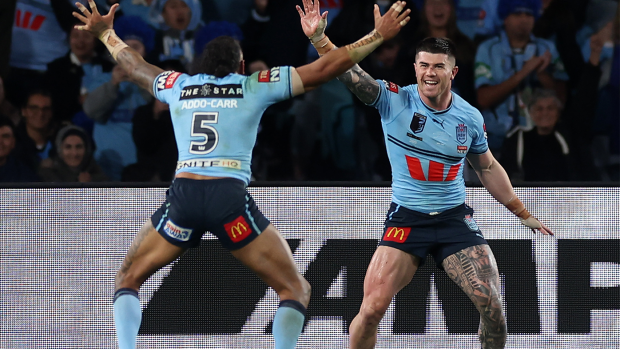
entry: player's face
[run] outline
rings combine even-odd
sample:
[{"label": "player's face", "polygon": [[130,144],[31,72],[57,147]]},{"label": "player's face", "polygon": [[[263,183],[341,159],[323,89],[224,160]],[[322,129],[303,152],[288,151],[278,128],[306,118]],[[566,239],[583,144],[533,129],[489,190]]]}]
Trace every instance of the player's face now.
[{"label": "player's face", "polygon": [[427,98],[435,98],[449,91],[451,87],[451,80],[453,80],[458,70],[455,66],[454,58],[449,58],[448,54],[435,54],[427,52],[419,52],[416,58],[415,67],[416,76],[419,87],[419,91]]},{"label": "player's face", "polygon": [[504,26],[507,33],[509,37],[514,37],[525,38],[529,37],[533,30],[535,21],[534,16],[528,13],[521,12],[519,13],[513,13],[508,15],[504,21]]},{"label": "player's face", "polygon": [[431,27],[440,28],[445,28],[448,23],[452,9],[451,5],[450,0],[426,0],[424,9],[426,17]]},{"label": "player's face", "polygon": [[15,146],[15,138],[13,134],[12,129],[8,126],[2,126],[0,129],[0,159],[5,159],[11,152]]},{"label": "player's face", "polygon": [[47,129],[52,118],[51,98],[45,96],[36,94],[29,97],[26,107],[22,108],[22,114],[25,119],[27,127],[38,130],[43,130]]},{"label": "player's face", "polygon": [[61,156],[65,163],[70,167],[74,168],[79,166],[82,162],[84,158],[85,152],[85,145],[81,137],[74,135],[69,135],[62,143],[62,149]]},{"label": "player's face", "polygon": [[75,54],[78,58],[89,57],[94,56],[94,50],[95,40],[94,36],[90,33],[86,31],[78,30],[74,28],[71,32],[70,37],[70,44],[71,52]]},{"label": "player's face", "polygon": [[180,30],[185,30],[188,26],[190,22],[191,18],[191,10],[185,2],[181,0],[168,0],[164,6],[164,8],[162,12],[162,16],[166,24],[173,29]]},{"label": "player's face", "polygon": [[545,128],[553,128],[556,124],[559,118],[560,110],[556,100],[550,97],[548,98],[542,98],[537,101],[530,109],[530,115],[534,124],[538,127]]}]

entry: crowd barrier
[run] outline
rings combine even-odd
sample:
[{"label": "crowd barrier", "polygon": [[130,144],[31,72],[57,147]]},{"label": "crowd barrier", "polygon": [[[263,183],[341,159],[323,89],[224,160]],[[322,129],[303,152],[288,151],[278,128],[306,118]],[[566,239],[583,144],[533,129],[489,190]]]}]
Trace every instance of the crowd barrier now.
[{"label": "crowd barrier", "polygon": [[[114,276],[135,233],[164,199],[165,187],[74,187],[56,188],[0,188],[0,291],[2,322],[0,329],[0,348],[116,348],[112,302]],[[469,187],[467,203],[475,209],[474,216],[494,252],[499,267],[509,335],[506,348],[620,348],[620,187],[522,187],[515,190],[530,210],[555,231],[555,237],[534,235],[481,187]],[[382,232],[383,221],[390,202],[389,186],[323,186],[252,186],[248,189],[265,215],[280,230],[292,248],[297,266],[313,287],[305,327],[298,348],[347,348],[348,327],[362,303],[364,274]],[[230,256],[211,235],[205,235],[199,248],[193,249],[149,279],[140,291],[143,317],[138,348],[272,348],[271,324],[278,302],[277,294]],[[377,348],[480,348],[477,336],[479,317],[469,299],[429,260],[416,275],[411,284],[396,296],[379,328]]]}]

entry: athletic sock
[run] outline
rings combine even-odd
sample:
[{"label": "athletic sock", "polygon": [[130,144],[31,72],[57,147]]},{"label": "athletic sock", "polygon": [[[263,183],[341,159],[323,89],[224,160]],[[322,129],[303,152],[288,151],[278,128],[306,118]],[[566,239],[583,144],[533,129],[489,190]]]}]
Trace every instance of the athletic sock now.
[{"label": "athletic sock", "polygon": [[275,349],[294,349],[302,330],[304,324],[306,308],[299,302],[294,300],[283,300],[280,303],[274,319],[272,332],[275,340]]},{"label": "athletic sock", "polygon": [[115,292],[114,299],[114,318],[119,349],[135,349],[136,347],[137,337],[141,322],[141,307],[137,291],[129,288],[121,288]]}]

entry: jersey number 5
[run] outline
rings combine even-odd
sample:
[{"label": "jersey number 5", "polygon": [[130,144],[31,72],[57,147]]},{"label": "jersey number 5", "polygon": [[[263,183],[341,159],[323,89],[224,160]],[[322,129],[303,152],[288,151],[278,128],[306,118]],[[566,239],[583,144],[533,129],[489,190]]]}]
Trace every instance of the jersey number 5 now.
[{"label": "jersey number 5", "polygon": [[213,151],[217,145],[218,141],[218,134],[216,129],[208,124],[217,124],[219,112],[194,112],[193,114],[191,136],[194,137],[199,136],[205,139],[201,141],[191,141],[189,152],[193,154],[198,154],[202,155],[207,154]]}]

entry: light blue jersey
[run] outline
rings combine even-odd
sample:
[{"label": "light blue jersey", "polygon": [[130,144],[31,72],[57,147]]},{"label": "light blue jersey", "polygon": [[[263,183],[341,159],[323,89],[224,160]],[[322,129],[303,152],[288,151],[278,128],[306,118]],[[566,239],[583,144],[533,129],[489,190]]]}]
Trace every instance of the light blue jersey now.
[{"label": "light blue jersey", "polygon": [[208,176],[237,178],[249,184],[251,173],[250,167],[252,150],[255,144],[260,119],[268,106],[292,97],[291,67],[275,67],[269,70],[257,72],[250,76],[231,74],[223,78],[202,74],[192,76],[170,71],[163,72],[154,81],[153,90],[157,99],[169,104],[179,155],[176,173],[187,172]]},{"label": "light blue jersey", "polygon": [[441,212],[465,203],[465,183],[462,175],[465,158],[468,153],[483,154],[488,150],[483,118],[480,112],[456,94],[452,92],[452,103],[447,110],[437,111],[427,106],[420,98],[417,85],[410,85],[402,88],[393,83],[377,80],[381,86],[379,96],[372,106],[376,107],[381,116],[386,146],[392,169],[392,201],[409,209],[424,213]]}]

